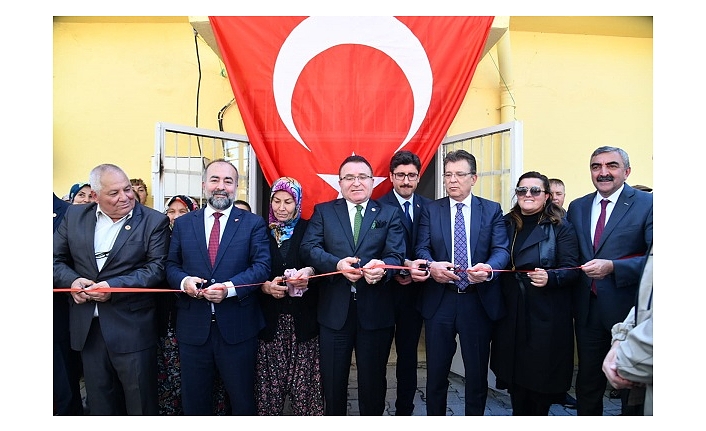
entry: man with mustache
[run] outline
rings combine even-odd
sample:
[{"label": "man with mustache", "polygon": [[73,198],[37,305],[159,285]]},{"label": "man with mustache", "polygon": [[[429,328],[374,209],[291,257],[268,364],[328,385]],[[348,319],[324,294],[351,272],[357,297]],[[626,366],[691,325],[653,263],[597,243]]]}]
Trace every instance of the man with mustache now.
[{"label": "man with mustache", "polygon": [[217,369],[228,393],[233,415],[255,415],[254,383],[258,332],[266,325],[255,292],[270,275],[270,256],[266,225],[263,218],[234,206],[238,177],[237,169],[225,159],[217,159],[207,165],[203,179],[203,188],[208,204],[205,208],[190,212],[175,219],[166,267],[169,286],[182,292],[177,300],[176,336],[178,340],[181,366],[181,386],[184,415],[213,415],[213,390],[215,373]]},{"label": "man with mustache", "polygon": [[[625,151],[616,147],[604,146],[596,149],[591,156],[589,164],[592,180],[597,191],[576,199],[570,203],[567,214],[568,220],[575,226],[578,238],[582,275],[575,291],[575,328],[579,363],[576,385],[577,415],[603,415],[603,399],[607,381],[602,369],[602,363],[611,346],[611,329],[614,324],[622,321],[634,304],[647,252],[652,242],[653,228],[653,196],[649,193],[634,189],[625,182],[631,172],[629,157]],[[623,414],[631,413],[627,408],[627,399],[623,397]]]}]

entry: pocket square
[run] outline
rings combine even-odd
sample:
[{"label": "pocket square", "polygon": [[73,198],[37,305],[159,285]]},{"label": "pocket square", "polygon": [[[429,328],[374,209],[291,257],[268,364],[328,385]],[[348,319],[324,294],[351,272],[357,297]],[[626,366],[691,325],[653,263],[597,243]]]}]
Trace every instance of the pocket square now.
[{"label": "pocket square", "polygon": [[376,219],[372,224],[371,229],[382,228],[386,226],[387,222],[388,221],[379,221],[379,223]]}]

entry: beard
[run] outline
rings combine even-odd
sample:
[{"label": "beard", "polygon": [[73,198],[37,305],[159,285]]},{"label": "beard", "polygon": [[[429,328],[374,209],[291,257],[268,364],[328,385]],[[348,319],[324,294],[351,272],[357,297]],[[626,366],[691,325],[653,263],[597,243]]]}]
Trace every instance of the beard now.
[{"label": "beard", "polygon": [[234,201],[234,197],[229,195],[225,192],[215,192],[210,196],[208,198],[208,203],[215,209],[220,210],[224,210],[228,208],[232,205]]}]

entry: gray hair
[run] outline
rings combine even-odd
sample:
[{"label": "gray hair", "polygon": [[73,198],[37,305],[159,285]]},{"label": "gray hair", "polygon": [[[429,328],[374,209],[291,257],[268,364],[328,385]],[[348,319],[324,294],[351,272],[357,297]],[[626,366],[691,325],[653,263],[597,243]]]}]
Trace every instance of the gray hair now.
[{"label": "gray hair", "polygon": [[91,188],[96,194],[100,194],[102,187],[101,179],[104,174],[110,172],[117,173],[123,175],[127,179],[128,177],[122,169],[116,165],[112,164],[101,164],[92,169],[89,175],[89,181]]},{"label": "gray hair", "polygon": [[623,161],[624,167],[625,169],[630,168],[630,163],[628,154],[622,149],[617,147],[607,146],[603,146],[596,149],[591,155],[589,162],[596,156],[603,153],[612,152],[617,152],[621,157]]}]

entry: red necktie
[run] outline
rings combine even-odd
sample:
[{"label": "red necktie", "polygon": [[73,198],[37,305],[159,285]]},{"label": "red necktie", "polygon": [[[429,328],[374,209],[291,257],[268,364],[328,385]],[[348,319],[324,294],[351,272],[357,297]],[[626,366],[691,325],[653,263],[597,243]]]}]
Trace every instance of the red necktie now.
[{"label": "red necktie", "polygon": [[219,219],[223,214],[218,212],[214,212],[214,223],[210,235],[208,245],[208,252],[210,260],[212,266],[214,266],[216,258],[218,252],[220,232],[220,224]]},{"label": "red necktie", "polygon": [[[593,244],[594,246],[594,251],[598,250],[598,246],[605,226],[606,216],[606,207],[610,201],[607,199],[602,199],[600,203],[601,203],[601,211],[598,219],[596,225]],[[594,279],[591,285],[591,292],[595,295],[597,295],[596,283]]]},{"label": "red necktie", "polygon": [[601,211],[598,219],[596,225],[593,244],[594,246],[594,251],[597,250],[598,246],[600,240],[605,226],[606,220],[606,207],[610,201],[608,199],[604,199],[600,201],[601,205]]}]

